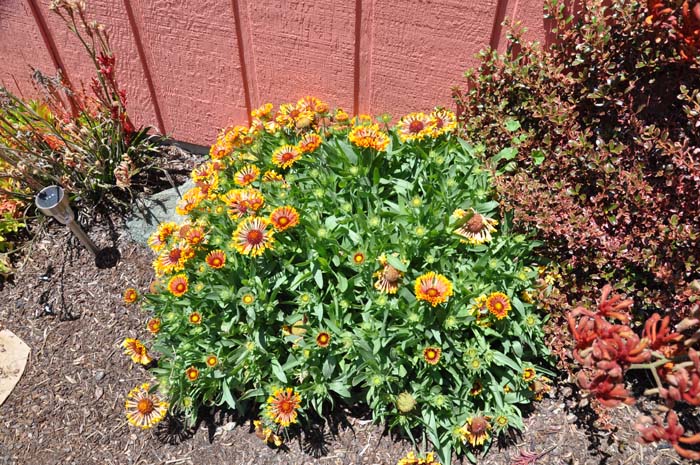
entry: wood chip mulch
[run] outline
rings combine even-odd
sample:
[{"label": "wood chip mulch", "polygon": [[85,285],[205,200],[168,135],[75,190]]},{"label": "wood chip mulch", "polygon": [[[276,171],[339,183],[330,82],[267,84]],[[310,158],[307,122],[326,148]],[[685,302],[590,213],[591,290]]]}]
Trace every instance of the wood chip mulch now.
[{"label": "wood chip mulch", "polygon": [[[74,240],[66,229],[54,223],[36,238],[24,264],[0,292],[0,327],[13,331],[31,347],[30,359],[22,379],[0,410],[0,465],[98,464],[103,465],[189,464],[196,465],[225,464],[339,464],[394,464],[412,447],[408,441],[396,439],[366,419],[350,417],[334,436],[327,427],[317,427],[289,441],[286,451],[269,448],[252,433],[251,421],[239,421],[221,414],[189,435],[185,431],[174,445],[164,440],[163,430],[142,432],[129,426],[124,415],[124,398],[131,388],[150,379],[149,374],[122,354],[120,344],[126,336],[146,338],[145,324],[149,316],[141,310],[123,305],[122,294],[127,286],[145,290],[152,278],[152,252],[134,242],[118,223],[113,229],[98,223],[88,233],[100,247],[116,246],[122,257],[114,268],[98,269],[91,255]],[[642,446],[635,441],[637,435],[632,426],[639,412],[629,406],[614,411],[611,416],[615,428],[609,432],[588,424],[580,409],[574,409],[569,388],[561,388],[540,403],[525,420],[526,430],[500,447],[496,443],[478,463],[490,465],[512,464],[567,465],[668,465],[682,462],[667,445]],[[522,461],[529,453],[530,461]]]}]

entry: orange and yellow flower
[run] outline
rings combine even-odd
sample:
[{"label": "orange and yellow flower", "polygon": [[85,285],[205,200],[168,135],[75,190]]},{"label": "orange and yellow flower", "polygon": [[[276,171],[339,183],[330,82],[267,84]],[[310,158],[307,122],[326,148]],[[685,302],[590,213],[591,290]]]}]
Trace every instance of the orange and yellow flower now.
[{"label": "orange and yellow flower", "polygon": [[272,248],[274,240],[272,230],[265,230],[269,224],[269,219],[254,217],[249,217],[240,222],[233,234],[233,245],[238,252],[243,255],[249,255],[255,257],[260,255],[267,249]]},{"label": "orange and yellow flower", "polygon": [[471,389],[470,390],[469,395],[472,396],[478,396],[483,391],[483,387],[480,381],[476,380],[473,384]]},{"label": "orange and yellow flower", "polygon": [[236,172],[233,177],[234,181],[237,185],[245,187],[254,182],[260,176],[260,171],[258,167],[254,165],[246,165]]},{"label": "orange and yellow flower", "polygon": [[133,288],[128,288],[124,291],[123,298],[124,302],[127,304],[131,304],[137,301],[138,299],[138,292]]},{"label": "orange and yellow flower", "polygon": [[217,366],[219,362],[218,357],[214,356],[216,355],[210,354],[212,355],[207,356],[205,361],[207,366],[211,368],[215,367]]},{"label": "orange and yellow flower", "polygon": [[218,269],[222,268],[225,264],[226,260],[226,255],[224,251],[220,249],[216,249],[208,253],[205,259],[208,266],[214,269]]},{"label": "orange and yellow flower", "polygon": [[417,140],[422,140],[425,136],[430,134],[429,124],[431,120],[428,116],[421,112],[411,113],[402,117],[396,126],[397,134],[401,142],[411,142]]},{"label": "orange and yellow flower", "polygon": [[500,292],[496,292],[490,294],[487,298],[486,302],[486,306],[491,314],[495,316],[499,320],[504,318],[508,316],[508,313],[511,309],[511,305],[508,297],[504,294]]},{"label": "orange and yellow flower", "polygon": [[361,265],[365,262],[366,258],[364,253],[359,251],[353,255],[352,260],[355,265]]},{"label": "orange and yellow flower", "polygon": [[267,120],[271,117],[273,108],[273,103],[267,103],[251,111],[251,117],[263,120]]},{"label": "orange and yellow flower", "polygon": [[301,152],[295,147],[291,145],[285,145],[275,150],[272,155],[272,163],[282,169],[285,169],[290,167],[298,161],[302,156]]},{"label": "orange and yellow flower", "polygon": [[124,354],[130,356],[132,361],[143,365],[147,365],[151,363],[152,359],[148,354],[146,347],[137,339],[131,338],[126,338],[121,344],[124,349]]},{"label": "orange and yellow flower", "polygon": [[468,442],[472,447],[482,446],[489,438],[489,433],[491,426],[487,417],[481,416],[469,417],[464,426],[459,430],[463,441],[466,443]]},{"label": "orange and yellow flower", "polygon": [[331,336],[328,332],[322,331],[320,332],[319,332],[316,338],[316,344],[320,347],[324,348],[329,346],[331,338]]},{"label": "orange and yellow flower", "polygon": [[423,357],[425,362],[431,365],[436,365],[439,361],[441,357],[441,349],[437,347],[426,347],[423,351]]},{"label": "orange and yellow flower", "polygon": [[185,374],[188,381],[193,382],[197,380],[199,376],[199,371],[196,367],[192,366],[191,366],[186,369]]},{"label": "orange and yellow flower", "polygon": [[202,317],[200,313],[196,311],[194,311],[190,313],[188,317],[188,321],[192,324],[197,325],[201,324],[202,320]]},{"label": "orange and yellow flower", "polygon": [[268,427],[263,427],[262,421],[258,420],[254,420],[253,422],[255,429],[255,433],[258,438],[265,442],[269,444],[273,444],[277,447],[280,447],[283,443],[283,439],[272,431],[272,429]]},{"label": "orange and yellow flower", "polygon": [[212,181],[216,177],[218,177],[218,170],[215,168],[220,167],[218,163],[208,162],[200,165],[194,168],[191,173],[191,177],[193,181],[198,182],[208,182]]},{"label": "orange and yellow flower", "polygon": [[299,221],[299,216],[297,211],[294,207],[288,206],[283,206],[275,209],[270,215],[270,222],[276,230],[283,231],[287,229],[298,225]]},{"label": "orange and yellow flower", "polygon": [[382,269],[374,273],[374,277],[378,278],[374,285],[375,288],[381,292],[389,294],[395,294],[398,289],[398,285],[403,276],[403,273],[389,264],[384,253],[378,257],[378,260],[383,267]]},{"label": "orange and yellow flower", "polygon": [[191,250],[186,252],[185,247],[184,248],[180,243],[169,250],[162,250],[154,264],[155,271],[158,276],[162,276],[164,274],[168,274],[174,271],[179,271],[183,270],[186,262],[191,255]]},{"label": "orange and yellow flower", "polygon": [[209,152],[211,159],[216,160],[220,160],[228,156],[232,152],[233,148],[231,145],[226,143],[226,141],[220,139],[210,147],[210,152]]},{"label": "orange and yellow flower", "polygon": [[188,279],[186,275],[182,274],[178,274],[170,278],[168,285],[168,289],[174,296],[179,297],[183,295],[187,292],[188,288]]},{"label": "orange and yellow flower", "polygon": [[441,303],[446,302],[453,293],[452,283],[444,276],[434,272],[430,272],[420,276],[416,280],[414,288],[415,294],[417,299],[427,301],[434,307]]},{"label": "orange and yellow flower", "polygon": [[177,202],[176,207],[176,212],[180,215],[184,216],[188,214],[202,202],[206,197],[199,186],[195,186],[183,194],[181,199]]},{"label": "orange and yellow flower", "polygon": [[263,207],[265,201],[263,195],[259,190],[251,188],[246,189],[234,189],[221,196],[221,199],[224,203],[229,208],[228,213],[231,218],[235,219],[239,219],[245,215],[253,214]]},{"label": "orange and yellow flower", "polygon": [[313,133],[309,133],[300,139],[298,143],[297,142],[297,147],[301,153],[311,153],[320,147],[322,141],[321,137],[317,134]]},{"label": "orange and yellow flower", "polygon": [[298,100],[296,107],[299,111],[309,111],[320,114],[324,114],[328,112],[329,109],[327,104],[319,99],[315,97],[311,96],[305,96]]},{"label": "orange and yellow flower", "polygon": [[534,400],[539,401],[543,399],[545,394],[550,393],[552,388],[550,387],[551,379],[544,376],[540,376],[529,384],[529,388],[534,394]]},{"label": "orange and yellow flower", "polygon": [[348,135],[349,141],[358,147],[365,148],[372,148],[377,151],[384,151],[389,143],[389,138],[387,134],[380,130],[378,124],[364,126],[357,126],[352,129]]},{"label": "orange and yellow flower", "polygon": [[452,215],[458,219],[458,226],[454,233],[462,237],[461,242],[473,245],[478,245],[483,244],[492,240],[492,233],[496,231],[495,225],[498,223],[497,220],[486,217],[471,209],[468,212],[458,208]]},{"label": "orange and yellow flower", "polygon": [[477,325],[486,327],[492,325],[488,318],[489,314],[488,308],[486,306],[486,302],[488,297],[485,295],[481,295],[475,299],[475,303],[470,307],[469,312],[470,315],[476,318],[476,323]]},{"label": "orange and yellow flower", "polygon": [[247,293],[241,297],[241,302],[245,305],[250,305],[254,303],[255,301],[255,297],[253,294]]},{"label": "orange and yellow flower", "polygon": [[156,393],[150,393],[150,386],[147,382],[139,386],[137,386],[128,393],[125,404],[126,415],[128,422],[132,425],[143,429],[147,429],[152,427],[162,420],[165,416],[169,406],[168,402],[164,400]]},{"label": "orange and yellow flower", "polygon": [[404,457],[400,459],[397,463],[397,465],[441,465],[439,461],[437,461],[433,453],[427,453],[425,458],[416,457],[415,453],[411,451]]},{"label": "orange and yellow flower", "polygon": [[273,170],[269,170],[264,173],[262,180],[265,182],[279,182],[285,184],[286,184],[284,177],[279,173]]},{"label": "orange and yellow flower", "polygon": [[180,236],[186,241],[188,245],[193,246],[193,247],[201,244],[205,242],[205,233],[204,229],[198,226],[184,225],[180,231]]},{"label": "orange and yellow flower", "polygon": [[177,224],[173,222],[165,222],[160,224],[155,232],[150,236],[148,240],[148,244],[154,252],[160,252],[167,244],[168,239],[178,228]]},{"label": "orange and yellow flower", "polygon": [[147,330],[153,334],[157,334],[160,330],[162,324],[160,319],[158,318],[150,318],[147,324]]},{"label": "orange and yellow flower", "polygon": [[291,388],[282,389],[278,387],[267,400],[267,406],[266,415],[273,421],[284,427],[288,426],[292,423],[296,423],[298,413],[297,411],[300,405],[301,401],[300,395]]},{"label": "orange and yellow flower", "polygon": [[535,379],[536,375],[536,373],[535,369],[531,367],[528,367],[523,370],[522,377],[525,382],[530,382]]},{"label": "orange and yellow flower", "polygon": [[457,126],[456,116],[453,112],[445,109],[437,109],[430,113],[428,127],[433,138],[435,138],[441,135],[453,132]]}]

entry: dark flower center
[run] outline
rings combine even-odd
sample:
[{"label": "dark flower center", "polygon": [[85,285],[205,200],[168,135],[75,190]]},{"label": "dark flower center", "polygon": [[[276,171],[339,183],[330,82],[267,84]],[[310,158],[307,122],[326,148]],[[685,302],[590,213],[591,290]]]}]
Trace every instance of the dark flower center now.
[{"label": "dark flower center", "polygon": [[384,278],[390,283],[394,283],[398,281],[400,277],[400,272],[390,265],[386,265],[384,271]]},{"label": "dark flower center", "polygon": [[263,240],[263,234],[261,231],[257,230],[251,230],[253,231],[249,231],[246,237],[248,243],[253,244],[251,245],[256,245],[260,244]]},{"label": "dark flower center", "polygon": [[481,231],[484,225],[483,218],[479,213],[475,213],[470,220],[466,224],[468,230],[473,233],[477,233]]},{"label": "dark flower center", "polygon": [[418,120],[413,120],[409,125],[409,132],[414,133],[418,133],[424,129],[424,124],[422,121]]},{"label": "dark flower center", "polygon": [[154,404],[151,399],[147,398],[145,398],[138,401],[137,408],[140,413],[144,415],[147,415],[151,413],[155,410],[155,408]]},{"label": "dark flower center", "polygon": [[295,403],[290,400],[286,399],[285,400],[281,400],[278,404],[278,408],[281,413],[286,414],[291,414],[294,410],[294,404]]}]

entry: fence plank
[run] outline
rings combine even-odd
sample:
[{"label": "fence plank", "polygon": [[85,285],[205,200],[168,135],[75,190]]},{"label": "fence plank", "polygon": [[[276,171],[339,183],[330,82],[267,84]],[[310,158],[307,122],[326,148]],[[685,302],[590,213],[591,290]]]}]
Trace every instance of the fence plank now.
[{"label": "fence plank", "polygon": [[[158,125],[160,116],[163,128],[176,139],[205,145],[211,143],[219,129],[233,123],[246,123],[248,110],[268,101],[278,104],[311,94],[351,111],[377,114],[388,111],[398,117],[407,111],[428,110],[437,105],[451,106],[450,87],[461,84],[463,71],[476,63],[475,53],[492,43],[502,50],[505,45],[505,29],[498,26],[503,17],[514,16],[529,28],[527,39],[543,39],[547,28],[542,17],[542,0],[485,0],[477,3],[460,0],[358,0],[341,2],[328,0],[94,0],[89,3],[90,14],[107,25],[118,60],[118,75],[129,96],[128,108],[136,123]],[[48,9],[48,0],[1,0],[0,5],[0,79],[14,89],[13,75],[23,92],[30,92],[29,64],[53,71],[52,58],[27,5],[31,1],[39,5],[55,42],[58,59],[62,59],[74,84],[88,83],[94,72],[79,44]],[[132,6],[132,23],[125,5]]]},{"label": "fence plank", "polygon": [[392,0],[376,0],[374,7],[373,32],[371,108],[372,113],[389,112],[396,116],[409,111],[429,110],[436,105],[451,106],[451,87],[462,82],[462,75],[469,65],[474,64],[477,52],[489,43],[497,1],[465,2],[461,0],[426,0],[419,2],[396,2]]},{"label": "fence plank", "polygon": [[341,106],[348,111],[352,111],[354,90],[355,3],[350,1],[318,0],[258,0],[247,2],[253,41],[257,87],[260,100],[255,105],[269,101],[277,104],[298,99],[305,95],[313,95],[326,101],[332,105]]},{"label": "fence plank", "polygon": [[166,130],[177,139],[202,144],[211,144],[219,129],[233,122],[244,122],[246,117],[246,107],[234,18],[230,2],[210,0],[183,1],[167,0],[132,0],[132,4],[153,76],[154,84],[162,110]]},{"label": "fence plank", "polygon": [[23,0],[2,0],[0,4],[0,59],[3,63],[0,67],[0,85],[4,85],[11,91],[30,97],[36,97],[31,81],[31,67],[40,68],[54,73],[55,67],[50,54],[43,40],[38,26],[33,18],[28,4]]}]

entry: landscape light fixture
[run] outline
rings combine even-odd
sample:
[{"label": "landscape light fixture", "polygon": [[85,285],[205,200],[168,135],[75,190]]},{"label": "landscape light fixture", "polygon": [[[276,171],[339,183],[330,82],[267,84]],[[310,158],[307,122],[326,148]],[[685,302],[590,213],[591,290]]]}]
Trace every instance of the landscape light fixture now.
[{"label": "landscape light fixture", "polygon": [[99,251],[96,245],[92,242],[75,220],[75,216],[73,211],[69,204],[68,199],[62,187],[55,185],[51,185],[43,189],[36,195],[35,204],[40,211],[47,216],[55,218],[61,224],[66,225],[85,247],[96,257]]},{"label": "landscape light fixture", "polygon": [[35,197],[35,205],[44,215],[55,218],[60,223],[67,226],[83,245],[86,248],[92,253],[95,258],[95,263],[98,268],[110,268],[116,265],[120,257],[119,251],[114,247],[110,247],[103,249],[99,249],[86,234],[75,220],[75,215],[68,201],[68,199],[63,188],[56,185],[51,185],[41,190]]}]

